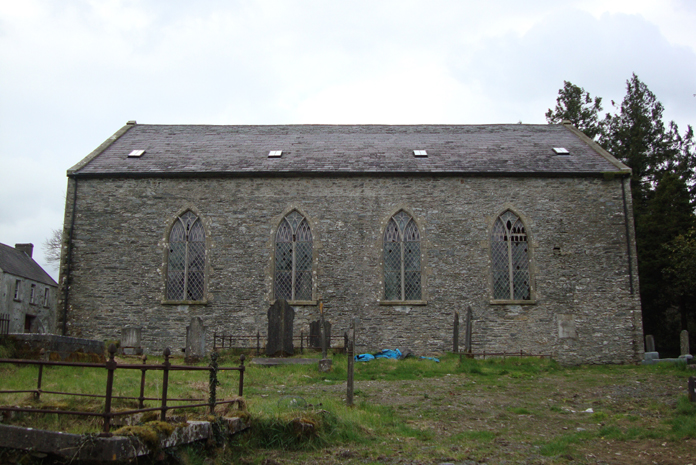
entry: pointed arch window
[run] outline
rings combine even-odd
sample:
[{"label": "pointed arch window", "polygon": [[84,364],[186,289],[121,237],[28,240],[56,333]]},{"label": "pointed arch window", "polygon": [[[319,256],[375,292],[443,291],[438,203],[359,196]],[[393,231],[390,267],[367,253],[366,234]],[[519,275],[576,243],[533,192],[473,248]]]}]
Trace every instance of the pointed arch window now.
[{"label": "pointed arch window", "polygon": [[169,240],[167,278],[167,299],[177,301],[204,301],[205,273],[205,232],[200,219],[192,211],[187,211],[176,219],[169,235]]},{"label": "pointed arch window", "polygon": [[528,239],[524,224],[519,217],[508,210],[498,217],[493,228],[491,242],[491,248],[493,299],[498,300],[513,300],[518,301],[531,300],[530,272],[529,267]]},{"label": "pointed arch window", "polygon": [[383,236],[384,291],[385,300],[394,301],[421,300],[421,258],[420,237],[417,225],[411,216],[403,211],[400,211],[389,220]]},{"label": "pointed arch window", "polygon": [[282,220],[275,237],[275,260],[274,293],[276,299],[284,299],[292,301],[308,301],[312,299],[312,259],[313,241],[310,227],[306,218],[297,211],[292,211]]}]

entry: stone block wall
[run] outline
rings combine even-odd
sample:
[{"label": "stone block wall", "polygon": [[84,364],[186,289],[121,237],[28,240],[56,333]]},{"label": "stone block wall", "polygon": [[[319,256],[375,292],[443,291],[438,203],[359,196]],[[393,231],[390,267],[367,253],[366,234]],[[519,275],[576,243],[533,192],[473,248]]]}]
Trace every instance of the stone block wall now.
[{"label": "stone block wall", "polygon": [[[69,335],[99,339],[116,339],[125,325],[142,326],[142,345],[148,352],[160,352],[167,345],[175,351],[185,347],[186,328],[192,317],[201,317],[208,331],[255,334],[266,330],[266,312],[273,299],[273,235],[283,216],[295,208],[308,218],[314,238],[314,300],[322,300],[335,337],[342,335],[351,317],[358,316],[358,351],[405,347],[424,354],[452,350],[453,311],[473,307],[473,350],[479,352],[519,351],[550,354],[565,363],[617,363],[637,361],[642,355],[642,330],[629,191],[622,192],[623,179],[533,177],[377,176],[236,178],[78,179],[70,265],[67,325]],[[207,305],[163,305],[167,233],[175,217],[190,208],[204,221],[207,247]],[[524,220],[529,238],[534,303],[523,305],[491,304],[489,237],[494,220],[509,207]],[[382,235],[389,218],[402,208],[417,221],[421,236],[423,305],[383,305]],[[295,333],[309,333],[309,322],[318,319],[318,305],[296,306]],[[71,178],[66,206],[66,232],[70,229],[75,180]],[[65,287],[67,266],[64,252],[60,282]],[[60,301],[58,313],[62,317],[63,305]]]}]

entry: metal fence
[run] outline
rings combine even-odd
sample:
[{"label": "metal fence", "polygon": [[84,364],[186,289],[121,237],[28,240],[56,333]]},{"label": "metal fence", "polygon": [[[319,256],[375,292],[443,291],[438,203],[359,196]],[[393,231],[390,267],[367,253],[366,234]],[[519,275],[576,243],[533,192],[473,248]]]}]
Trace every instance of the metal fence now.
[{"label": "metal fence", "polygon": [[[212,414],[216,405],[237,403],[239,407],[240,399],[216,401],[216,382],[209,382],[209,397],[207,402],[203,399],[188,399],[168,398],[168,380],[170,371],[206,371],[216,380],[218,371],[239,371],[239,384],[238,393],[241,398],[243,394],[243,385],[245,368],[244,364],[245,356],[240,355],[240,365],[236,367],[217,367],[217,353],[211,355],[212,361],[208,367],[200,367],[176,365],[172,365],[169,360],[171,353],[169,348],[164,350],[164,362],[160,365],[147,365],[145,356],[142,364],[118,364],[114,358],[117,349],[112,343],[109,348],[109,360],[105,363],[88,363],[11,359],[0,359],[0,363],[9,363],[21,365],[38,365],[37,389],[25,390],[0,390],[0,394],[25,393],[33,393],[35,399],[40,399],[41,394],[48,394],[104,398],[104,409],[102,413],[96,412],[38,409],[19,407],[0,407],[0,411],[13,411],[103,417],[103,432],[108,433],[110,429],[112,419],[116,416],[122,416],[154,411],[160,411],[160,420],[165,422],[167,411],[173,410],[202,407],[207,407]],[[93,368],[105,368],[107,372],[106,390],[104,395],[50,391],[42,390],[43,366],[63,366]],[[141,370],[140,392],[138,397],[120,396],[113,395],[113,384],[115,372],[122,369]],[[144,392],[147,371],[162,371],[162,392],[161,397],[145,397]],[[139,409],[114,412],[111,408],[113,399],[139,400]],[[147,400],[160,402],[160,407],[145,408],[143,403]],[[169,406],[168,402],[199,402],[194,404]]]},{"label": "metal fence", "polygon": [[521,350],[518,352],[486,352],[485,350],[481,352],[460,352],[460,357],[464,356],[468,358],[475,358],[480,357],[484,359],[488,356],[489,357],[501,357],[504,359],[507,357],[538,357],[542,359],[545,358],[552,358],[552,354],[538,354],[528,353]]},{"label": "metal fence", "polygon": [[[258,332],[255,334],[241,334],[213,333],[213,351],[228,349],[255,350],[257,355],[260,355],[265,346],[265,341],[267,341],[267,336]],[[302,331],[299,336],[293,336],[293,341],[299,342],[300,353],[303,353],[305,348],[310,349],[321,349],[321,343],[318,336],[313,336],[306,334]],[[334,350],[343,351],[346,346],[345,337],[339,339],[344,341],[343,347],[339,346],[331,347],[329,342],[329,348]]]}]

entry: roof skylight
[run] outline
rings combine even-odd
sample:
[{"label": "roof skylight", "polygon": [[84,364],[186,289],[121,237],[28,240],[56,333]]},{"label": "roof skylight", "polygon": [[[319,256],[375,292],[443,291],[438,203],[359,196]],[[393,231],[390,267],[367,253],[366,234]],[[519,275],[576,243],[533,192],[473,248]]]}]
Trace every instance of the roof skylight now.
[{"label": "roof skylight", "polygon": [[270,158],[280,158],[282,155],[282,150],[271,150],[273,151],[269,151],[268,156]]},{"label": "roof skylight", "polygon": [[133,158],[137,158],[142,156],[145,152],[145,150],[132,150],[128,155],[128,157]]},{"label": "roof skylight", "polygon": [[557,155],[569,155],[570,152],[565,148],[563,147],[554,147],[553,150]]},{"label": "roof skylight", "polygon": [[425,150],[413,150],[413,153],[415,157],[428,157],[427,151]]}]

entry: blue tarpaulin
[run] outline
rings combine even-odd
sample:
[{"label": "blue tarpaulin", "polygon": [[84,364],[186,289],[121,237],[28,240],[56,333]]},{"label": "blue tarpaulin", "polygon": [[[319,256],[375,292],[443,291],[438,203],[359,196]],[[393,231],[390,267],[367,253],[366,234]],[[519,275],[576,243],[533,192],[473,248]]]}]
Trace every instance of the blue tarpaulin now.
[{"label": "blue tarpaulin", "polygon": [[355,361],[368,361],[372,360],[376,358],[383,358],[400,359],[402,356],[402,352],[398,349],[393,350],[386,349],[374,354],[360,354],[355,356]]},{"label": "blue tarpaulin", "polygon": [[400,358],[402,354],[400,350],[398,349],[392,350],[386,349],[374,355],[375,355],[375,358],[389,358],[398,359]]}]

